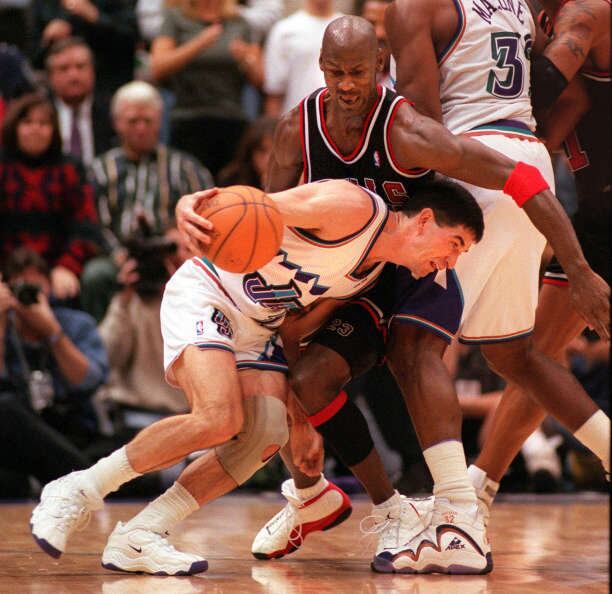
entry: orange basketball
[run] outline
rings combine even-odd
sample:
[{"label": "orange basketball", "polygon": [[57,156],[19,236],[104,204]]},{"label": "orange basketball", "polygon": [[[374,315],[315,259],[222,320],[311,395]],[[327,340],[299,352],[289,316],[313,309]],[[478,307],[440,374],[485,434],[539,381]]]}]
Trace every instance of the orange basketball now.
[{"label": "orange basketball", "polygon": [[278,251],[283,237],[283,223],[281,214],[273,201],[261,190],[248,186],[237,185],[219,189],[216,195],[203,203],[197,213],[210,221],[214,227],[211,233],[211,243],[204,255],[221,268],[231,272],[244,273],[253,272],[270,261]]}]

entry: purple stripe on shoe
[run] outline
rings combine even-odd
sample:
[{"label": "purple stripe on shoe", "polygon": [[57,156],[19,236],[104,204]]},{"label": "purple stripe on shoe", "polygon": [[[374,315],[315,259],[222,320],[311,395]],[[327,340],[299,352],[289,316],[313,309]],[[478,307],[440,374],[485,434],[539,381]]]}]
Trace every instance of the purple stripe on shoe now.
[{"label": "purple stripe on shoe", "polygon": [[[38,537],[32,531],[32,535],[35,541],[42,550],[46,553],[52,557],[56,559],[60,557],[63,552],[53,546],[46,540]],[[30,524],[31,531],[33,528],[31,524]]]}]

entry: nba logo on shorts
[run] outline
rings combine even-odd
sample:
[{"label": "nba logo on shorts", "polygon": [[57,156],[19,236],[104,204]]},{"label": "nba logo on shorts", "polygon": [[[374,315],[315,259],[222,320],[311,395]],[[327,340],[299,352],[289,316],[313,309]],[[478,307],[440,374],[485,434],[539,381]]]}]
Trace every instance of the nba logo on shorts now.
[{"label": "nba logo on shorts", "polygon": [[199,336],[203,335],[204,333],[204,323],[202,320],[198,320],[196,323],[195,328],[196,326],[196,335]]},{"label": "nba logo on shorts", "polygon": [[381,164],[381,162],[380,155],[378,150],[375,150],[373,154],[373,158],[375,167],[380,168]]}]

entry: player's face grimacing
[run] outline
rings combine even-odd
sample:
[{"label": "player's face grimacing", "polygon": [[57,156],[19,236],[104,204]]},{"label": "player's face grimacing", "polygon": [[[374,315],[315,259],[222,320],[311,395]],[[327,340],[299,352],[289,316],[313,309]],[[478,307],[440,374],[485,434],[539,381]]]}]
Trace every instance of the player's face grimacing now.
[{"label": "player's face grimacing", "polygon": [[381,61],[370,55],[365,56],[356,52],[343,51],[320,55],[320,64],[330,96],[331,101],[342,110],[357,114],[369,109],[372,99],[376,93],[376,74],[381,66]]},{"label": "player's face grimacing", "polygon": [[460,255],[469,250],[475,240],[474,233],[463,225],[449,226],[439,225],[432,216],[427,216],[419,221],[418,232],[406,249],[406,266],[415,278],[421,278],[435,271],[454,267]]}]

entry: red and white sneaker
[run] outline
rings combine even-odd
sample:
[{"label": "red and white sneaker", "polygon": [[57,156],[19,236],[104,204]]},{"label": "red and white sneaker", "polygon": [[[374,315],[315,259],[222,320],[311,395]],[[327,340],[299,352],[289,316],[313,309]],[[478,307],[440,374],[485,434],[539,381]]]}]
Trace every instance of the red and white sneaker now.
[{"label": "red and white sneaker", "polygon": [[296,550],[300,547],[308,534],[315,531],[324,531],[338,525],[348,518],[352,511],[351,503],[346,493],[339,488],[322,477],[323,485],[321,492],[307,500],[301,500],[298,496],[292,479],[286,480],[282,485],[281,492],[288,501],[287,505],[264,525],[255,538],[252,545],[252,554],[258,559],[268,559],[279,558]]}]

